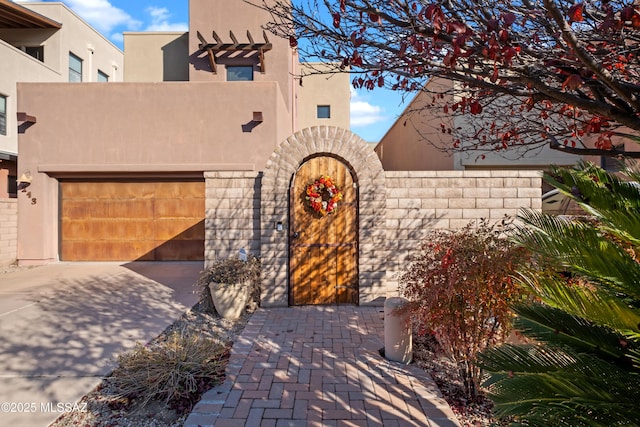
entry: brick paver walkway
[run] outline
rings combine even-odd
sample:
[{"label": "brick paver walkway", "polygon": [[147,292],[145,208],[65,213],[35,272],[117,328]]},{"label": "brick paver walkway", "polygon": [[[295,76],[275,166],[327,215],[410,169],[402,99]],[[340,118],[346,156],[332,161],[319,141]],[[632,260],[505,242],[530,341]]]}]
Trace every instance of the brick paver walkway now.
[{"label": "brick paver walkway", "polygon": [[411,426],[450,427],[459,426],[450,408],[442,398],[433,380],[418,367],[391,362],[381,357],[379,351],[383,346],[383,309],[379,307],[357,307],[351,306],[329,307],[308,306],[302,307],[260,309],[254,313],[239,339],[235,342],[227,369],[227,382],[206,393],[185,422],[185,427],[226,426]]}]

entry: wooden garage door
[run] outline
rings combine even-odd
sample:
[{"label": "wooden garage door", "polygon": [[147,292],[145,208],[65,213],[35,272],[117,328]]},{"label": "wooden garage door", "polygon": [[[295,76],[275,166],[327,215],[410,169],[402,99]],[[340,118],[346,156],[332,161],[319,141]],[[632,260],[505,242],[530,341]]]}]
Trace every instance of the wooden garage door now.
[{"label": "wooden garage door", "polygon": [[60,185],[60,259],[67,261],[120,261],[143,260],[202,260],[204,256],[204,240],[205,186],[203,181],[156,181],[63,181]]}]

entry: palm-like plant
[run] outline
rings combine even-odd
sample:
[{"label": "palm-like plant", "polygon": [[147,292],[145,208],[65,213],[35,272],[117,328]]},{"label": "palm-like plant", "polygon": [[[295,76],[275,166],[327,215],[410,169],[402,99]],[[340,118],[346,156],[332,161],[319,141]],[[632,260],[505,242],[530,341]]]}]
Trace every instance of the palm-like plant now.
[{"label": "palm-like plant", "polygon": [[[532,211],[523,212],[515,239],[538,256],[535,265],[520,269],[520,281],[534,293],[532,302],[515,307],[516,317],[514,326],[530,339],[530,344],[508,345],[485,351],[480,358],[481,366],[491,374],[487,383],[498,416],[511,416],[515,425],[536,426],[595,426],[640,425],[640,234],[640,190],[636,183],[623,180],[591,164],[583,163],[572,169],[555,169],[546,179],[581,206],[587,215],[580,218],[555,217]],[[640,182],[640,173],[627,169],[625,173],[631,181]]]}]

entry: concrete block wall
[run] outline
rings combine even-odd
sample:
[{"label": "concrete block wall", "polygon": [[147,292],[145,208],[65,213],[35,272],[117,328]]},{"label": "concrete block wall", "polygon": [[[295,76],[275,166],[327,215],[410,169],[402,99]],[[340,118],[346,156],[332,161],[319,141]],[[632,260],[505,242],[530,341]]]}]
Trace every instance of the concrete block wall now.
[{"label": "concrete block wall", "polygon": [[506,216],[515,217],[521,208],[541,209],[541,174],[537,171],[494,171],[386,171],[386,192],[387,196],[386,213],[387,249],[391,255],[382,267],[385,271],[385,283],[388,296],[395,295],[398,285],[397,277],[411,257],[419,248],[428,232],[434,229],[458,229],[481,219],[487,219],[492,222],[500,221]]},{"label": "concrete block wall", "polygon": [[[206,263],[237,254],[241,248],[262,258],[262,305],[267,307],[288,305],[288,227],[290,183],[297,169],[307,159],[319,155],[330,155],[338,158],[351,167],[359,187],[358,262],[359,301],[361,305],[382,305],[386,297],[397,295],[398,282],[397,277],[411,254],[418,250],[429,230],[460,228],[483,217],[495,222],[507,216],[515,216],[520,208],[541,209],[541,174],[535,171],[384,171],[378,157],[362,139],[348,131],[330,126],[301,130],[280,144],[268,161],[263,172],[205,172],[206,185],[205,254]],[[282,231],[277,230],[277,223],[282,223]]]},{"label": "concrete block wall", "polygon": [[249,254],[260,256],[260,196],[261,176],[258,172],[223,171],[205,173],[206,196],[205,215],[205,268],[217,259],[223,259],[238,255],[239,251],[243,249]]},{"label": "concrete block wall", "polygon": [[5,199],[0,199],[0,265],[8,265],[15,261],[17,250],[17,199],[3,198]]}]

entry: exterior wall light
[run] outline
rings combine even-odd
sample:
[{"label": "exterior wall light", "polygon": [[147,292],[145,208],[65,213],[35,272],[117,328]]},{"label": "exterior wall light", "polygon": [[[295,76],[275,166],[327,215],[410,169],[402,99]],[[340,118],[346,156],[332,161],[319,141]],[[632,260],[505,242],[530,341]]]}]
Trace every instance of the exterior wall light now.
[{"label": "exterior wall light", "polygon": [[22,173],[22,175],[16,180],[17,184],[18,190],[23,190],[30,186],[32,181],[32,177],[29,170]]}]

